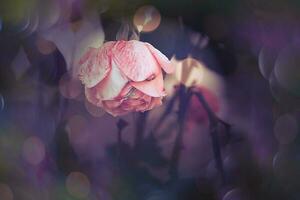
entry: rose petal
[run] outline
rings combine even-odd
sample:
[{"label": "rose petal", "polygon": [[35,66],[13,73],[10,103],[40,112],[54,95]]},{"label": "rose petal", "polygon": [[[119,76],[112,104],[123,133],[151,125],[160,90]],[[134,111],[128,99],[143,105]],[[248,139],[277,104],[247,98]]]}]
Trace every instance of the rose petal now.
[{"label": "rose petal", "polygon": [[131,85],[137,89],[148,95],[152,97],[159,97],[164,96],[166,95],[164,91],[163,83],[163,79],[162,72],[158,73],[160,74],[155,75],[157,76],[152,80],[148,81],[136,82],[130,82]]},{"label": "rose petal", "polygon": [[135,111],[138,112],[143,112],[147,110],[148,110],[149,104],[150,103],[145,103],[141,105],[137,107],[136,107]]},{"label": "rose petal", "polygon": [[123,75],[120,71],[118,67],[116,67],[112,62],[112,66],[111,71],[110,71],[108,76],[99,83],[95,87],[97,91],[97,97],[102,100],[111,100],[119,96],[120,93],[127,83],[128,81],[127,77]]},{"label": "rose petal", "polygon": [[130,98],[131,99],[143,99],[141,98],[145,95],[142,91],[135,89],[134,89],[132,93],[131,91]]},{"label": "rose petal", "polygon": [[155,107],[162,105],[162,102],[161,97],[157,97],[159,98],[152,98],[151,103],[150,103],[148,108],[146,109],[149,110],[150,110],[154,108]]},{"label": "rose petal", "polygon": [[133,109],[138,106],[142,105],[144,102],[142,99],[127,99],[129,100],[125,100],[122,104],[122,107],[129,108],[127,107],[131,107]]},{"label": "rose petal", "polygon": [[123,99],[129,96],[132,90],[134,90],[134,89],[128,82],[123,88],[117,97],[113,98],[116,100]]},{"label": "rose petal", "polygon": [[87,62],[88,60],[89,59],[93,56],[97,54],[97,48],[91,47],[89,47],[86,53],[80,58],[79,63],[81,65]]},{"label": "rose petal", "polygon": [[147,103],[144,104],[140,106],[135,109],[136,112],[144,112],[148,110],[149,104],[145,104]]},{"label": "rose petal", "polygon": [[106,110],[105,111],[109,113],[110,114],[115,117],[118,116],[124,115],[129,113],[131,111],[126,110],[123,110],[123,109],[119,107],[114,109],[106,108],[106,106],[102,107]]},{"label": "rose petal", "polygon": [[137,107],[136,106],[136,110],[135,111],[139,112],[143,112],[147,110],[148,110],[150,103],[151,102],[144,102],[144,103]]},{"label": "rose petal", "polygon": [[118,107],[122,104],[122,101],[121,100],[117,101],[119,100],[105,100],[107,101],[103,101],[103,106],[104,104],[106,108],[109,109],[114,109]]},{"label": "rose petal", "polygon": [[114,47],[113,52],[113,58],[112,58],[121,71],[130,79],[133,81],[143,81],[154,74],[159,73],[160,69],[157,62],[149,51],[146,47],[143,42],[132,40],[130,41],[118,41]]},{"label": "rose petal", "polygon": [[151,96],[144,94],[143,97],[142,97],[145,102],[150,103],[152,98]]},{"label": "rose petal", "polygon": [[111,68],[110,63],[111,58],[109,54],[110,50],[114,44],[113,42],[107,42],[100,48],[99,49],[95,48],[89,48],[89,49],[86,54],[85,53],[79,62],[80,67],[79,72],[79,78],[86,87],[90,88],[95,86],[96,85],[107,76]]},{"label": "rose petal", "polygon": [[85,91],[85,95],[88,101],[93,104],[97,106],[102,107],[102,103],[101,99],[97,98],[97,91],[94,86],[94,88],[87,88],[86,86]]},{"label": "rose petal", "polygon": [[105,100],[107,101],[103,101],[103,109],[110,114],[114,116],[117,116],[122,115],[128,113],[128,111],[123,109],[122,109],[121,105],[123,101],[124,100]]},{"label": "rose petal", "polygon": [[161,68],[163,68],[163,70],[167,73],[173,73],[175,69],[174,68],[168,58],[158,50],[151,45],[152,44],[146,43],[145,44],[148,48],[149,50],[155,58],[157,62],[158,62]]}]

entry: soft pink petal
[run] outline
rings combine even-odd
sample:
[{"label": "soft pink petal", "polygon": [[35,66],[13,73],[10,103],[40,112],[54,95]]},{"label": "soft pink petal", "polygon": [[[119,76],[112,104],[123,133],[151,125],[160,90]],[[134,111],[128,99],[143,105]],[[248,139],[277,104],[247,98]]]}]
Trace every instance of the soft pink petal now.
[{"label": "soft pink petal", "polygon": [[113,52],[113,59],[115,63],[119,68],[127,77],[133,81],[143,81],[155,74],[159,73],[160,69],[157,62],[144,44],[145,43],[135,40],[129,41],[118,41],[114,47]]},{"label": "soft pink petal", "polygon": [[102,103],[101,99],[97,98],[97,92],[95,88],[87,88],[86,86],[85,91],[85,95],[88,101],[93,104],[97,106],[102,107]]},{"label": "soft pink petal", "polygon": [[123,88],[117,97],[113,98],[116,100],[123,99],[129,96],[132,90],[134,90],[134,89],[128,82]]},{"label": "soft pink petal", "polygon": [[127,83],[128,81],[127,77],[122,74],[119,69],[119,68],[112,64],[112,66],[111,70],[105,79],[104,79],[99,83],[95,86],[95,89],[97,90],[96,97],[102,100],[112,100],[117,97],[118,97],[120,93]]},{"label": "soft pink petal", "polygon": [[142,97],[145,102],[150,103],[152,98],[151,96],[144,94],[143,97]]},{"label": "soft pink petal", "polygon": [[103,106],[104,104],[106,108],[109,109],[114,109],[118,107],[122,104],[122,101],[120,100],[105,100],[107,101],[103,101]]},{"label": "soft pink petal", "polygon": [[149,110],[150,104],[151,104],[151,98],[152,100],[151,96],[149,100],[150,100],[150,101],[144,101],[144,103],[137,107],[136,110],[136,111],[143,112],[147,110]]},{"label": "soft pink petal", "polygon": [[103,101],[103,109],[110,114],[114,116],[117,116],[122,115],[128,113],[128,111],[124,110],[121,108],[121,103],[122,105],[123,100],[105,100],[107,101]]},{"label": "soft pink petal", "polygon": [[96,55],[98,49],[93,47],[89,47],[86,53],[80,58],[79,63],[81,65],[87,62],[92,56]]},{"label": "soft pink petal", "polygon": [[152,80],[139,82],[130,82],[131,85],[137,89],[148,95],[152,97],[159,97],[164,96],[166,95],[164,91],[163,83],[163,79],[162,72],[158,73],[160,74],[155,75],[157,76]]},{"label": "soft pink petal", "polygon": [[149,103],[145,103],[143,104],[138,107],[137,107],[135,111],[138,112],[143,112],[148,110],[150,104]]},{"label": "soft pink petal", "polygon": [[142,99],[142,98],[145,94],[143,92],[136,89],[135,88],[133,92],[131,92],[130,97],[130,99]]},{"label": "soft pink petal", "polygon": [[95,86],[96,85],[107,76],[111,68],[110,63],[111,58],[110,53],[110,49],[112,48],[113,42],[108,42],[98,49],[96,48],[89,48],[89,50],[83,56],[80,60],[79,63],[80,67],[79,68],[79,78],[86,87],[90,88]]},{"label": "soft pink petal", "polygon": [[132,111],[130,110],[131,111],[125,110],[124,111],[121,107],[113,108],[109,108],[104,105],[103,107],[105,111],[112,115],[113,116],[119,116],[127,114],[130,112]]},{"label": "soft pink petal", "polygon": [[171,63],[167,57],[158,50],[151,45],[152,44],[146,43],[145,44],[148,48],[159,64],[163,70],[167,73],[173,73],[175,69],[173,65]]},{"label": "soft pink petal", "polygon": [[157,98],[152,98],[152,100],[147,110],[150,110],[154,108],[155,107],[162,105],[162,100],[161,99],[163,98],[159,97]]},{"label": "soft pink petal", "polygon": [[129,99],[125,101],[124,101],[121,106],[123,106],[121,107],[125,110],[130,110],[130,109],[132,110],[136,107],[140,106],[144,104],[144,101],[141,99]]}]

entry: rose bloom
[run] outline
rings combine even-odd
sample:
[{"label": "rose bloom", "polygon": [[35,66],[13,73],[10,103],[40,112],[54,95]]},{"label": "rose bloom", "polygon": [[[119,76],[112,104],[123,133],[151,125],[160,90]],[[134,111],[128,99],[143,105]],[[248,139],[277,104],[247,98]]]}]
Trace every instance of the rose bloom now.
[{"label": "rose bloom", "polygon": [[83,56],[80,60],[79,78],[85,86],[85,93],[88,101],[97,106],[102,108],[114,116],[126,114],[130,112],[150,110],[162,103],[162,97],[166,95],[164,90],[163,75],[161,68],[167,73],[173,73],[173,68],[168,58],[150,44],[134,40],[129,41],[113,41],[105,43],[101,48],[90,48]]}]

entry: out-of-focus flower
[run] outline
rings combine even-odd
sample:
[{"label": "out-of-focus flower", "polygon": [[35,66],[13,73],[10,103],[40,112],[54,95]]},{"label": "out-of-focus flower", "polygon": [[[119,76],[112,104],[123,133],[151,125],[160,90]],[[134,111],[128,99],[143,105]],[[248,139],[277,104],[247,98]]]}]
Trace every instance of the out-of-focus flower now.
[{"label": "out-of-focus flower", "polygon": [[201,62],[189,56],[185,59],[181,60],[177,60],[174,56],[171,60],[172,65],[175,67],[175,73],[170,75],[166,76],[166,90],[168,94],[175,92],[174,86],[181,84],[183,84],[187,87],[198,87],[205,88],[209,90],[214,92],[217,96],[222,93],[223,89],[223,80],[219,75],[208,68]]},{"label": "out-of-focus flower", "polygon": [[[189,105],[189,109],[187,117],[188,117],[188,121],[193,121],[197,123],[203,123],[207,122],[208,118],[207,112],[206,111],[202,104],[201,104],[196,96],[192,96],[191,101]],[[198,86],[200,87],[195,87],[193,90],[202,94],[211,110],[212,111],[215,113],[219,111],[220,109],[219,101],[217,96],[212,92],[208,89],[204,87]]]},{"label": "out-of-focus flower", "polygon": [[[175,73],[171,75],[166,76],[165,84],[167,93],[171,94],[176,92],[178,87],[177,86],[181,84],[185,85],[187,87],[193,87],[195,92],[198,92],[202,94],[210,108],[214,113],[220,112],[224,102],[221,102],[223,90],[223,82],[222,78],[199,61],[189,56],[188,58],[181,60],[177,60],[174,56],[171,60],[172,65],[174,65],[175,69]],[[204,123],[208,122],[208,117],[205,109],[196,96],[192,96],[187,114],[188,124],[189,125]]]},{"label": "out-of-focus flower", "polygon": [[172,72],[173,68],[168,58],[148,43],[141,42],[134,40],[129,41],[115,41],[106,43],[100,48],[90,48],[82,58],[79,63],[80,65],[79,78],[85,86],[85,93],[88,100],[93,104],[97,106],[102,107],[109,113],[115,116],[125,114],[134,111],[144,111],[149,110],[161,104],[162,97],[166,94],[164,90],[163,76],[161,68],[168,73]]},{"label": "out-of-focus flower", "polygon": [[[78,63],[82,55],[87,51],[89,47],[93,47],[98,48],[103,44],[104,38],[104,33],[98,14],[91,10],[88,14],[83,15],[81,19],[74,22],[68,20],[64,22],[44,31],[39,32],[40,36],[49,42],[53,42],[56,46],[63,56],[65,60],[68,72],[72,78],[77,78],[78,70],[79,69],[75,68],[79,66],[74,63]],[[69,13],[71,8],[67,7],[64,12]]]}]

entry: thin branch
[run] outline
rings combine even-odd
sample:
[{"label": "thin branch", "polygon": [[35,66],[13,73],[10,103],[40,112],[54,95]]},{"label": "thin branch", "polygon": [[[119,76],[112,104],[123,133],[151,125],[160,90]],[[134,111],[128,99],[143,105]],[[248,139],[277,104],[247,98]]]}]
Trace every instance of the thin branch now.
[{"label": "thin branch", "polygon": [[172,153],[171,155],[169,173],[170,175],[172,180],[177,179],[178,177],[178,169],[180,157],[180,154],[183,147],[183,140],[184,126],[185,118],[189,103],[191,95],[191,94],[184,85],[180,85],[179,92],[178,91],[179,97],[179,108],[177,120],[178,120],[178,124],[179,126],[177,135],[175,141]]},{"label": "thin branch", "polygon": [[227,182],[226,181],[226,180],[223,163],[218,135],[218,127],[219,123],[223,124],[225,126],[226,134],[230,135],[229,134],[230,129],[230,125],[223,121],[218,118],[212,110],[206,101],[204,97],[200,92],[195,92],[194,90],[193,94],[197,96],[198,99],[203,106],[207,113],[209,120],[209,126],[212,143],[213,150],[216,166],[221,175],[223,183]]},{"label": "thin branch", "polygon": [[121,155],[123,142],[122,137],[122,132],[124,129],[128,124],[125,120],[121,119],[119,119],[117,123],[118,132],[117,135],[117,153],[116,151],[117,155],[117,160],[119,168],[121,169]]},{"label": "thin branch", "polygon": [[173,96],[169,102],[165,110],[164,111],[164,112],[160,117],[156,124],[155,123],[153,130],[152,128],[151,134],[157,131],[166,119],[167,117],[171,112],[173,108],[176,101],[180,94],[179,93],[179,89]]},{"label": "thin branch", "polygon": [[139,148],[143,139],[145,130],[146,130],[146,124],[147,120],[148,112],[142,112],[144,113],[140,113],[137,120],[136,125],[135,136],[134,147],[135,151],[139,151]]}]

